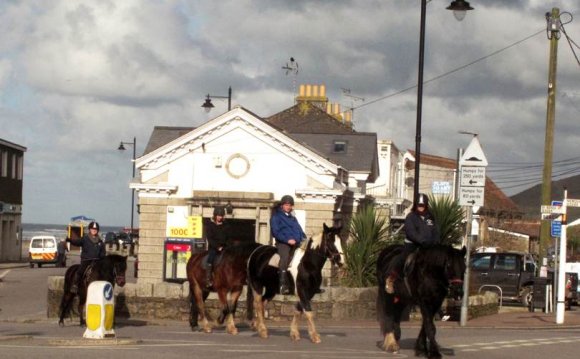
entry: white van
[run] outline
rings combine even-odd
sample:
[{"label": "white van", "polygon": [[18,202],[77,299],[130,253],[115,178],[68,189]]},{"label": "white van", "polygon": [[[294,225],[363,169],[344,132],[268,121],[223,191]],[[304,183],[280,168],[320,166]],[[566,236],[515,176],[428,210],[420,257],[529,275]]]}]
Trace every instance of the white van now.
[{"label": "white van", "polygon": [[30,267],[33,269],[35,262],[39,268],[44,264],[57,264],[59,260],[57,250],[57,246],[58,242],[55,236],[35,236],[30,240],[29,249],[29,259]]}]

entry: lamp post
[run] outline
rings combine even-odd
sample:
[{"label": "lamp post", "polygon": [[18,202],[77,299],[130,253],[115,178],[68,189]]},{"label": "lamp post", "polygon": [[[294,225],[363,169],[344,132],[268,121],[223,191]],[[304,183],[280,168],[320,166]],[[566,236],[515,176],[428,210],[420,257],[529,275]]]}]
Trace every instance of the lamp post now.
[{"label": "lamp post", "polygon": [[[421,145],[422,106],[423,88],[424,53],[425,43],[426,6],[428,0],[421,0],[420,38],[419,51],[418,77],[417,94],[417,109],[415,145],[415,165],[414,188],[413,200],[417,198],[419,191],[420,165]],[[473,10],[468,1],[460,0],[456,0],[451,2],[447,9],[453,11],[455,18],[459,21],[463,20],[467,10]]]},{"label": "lamp post", "polygon": [[219,96],[207,94],[206,100],[205,101],[202,105],[201,107],[205,109],[205,111],[209,113],[214,106],[211,101],[212,98],[224,99],[228,99],[228,111],[231,110],[231,106],[232,90],[231,85],[228,89],[228,95],[226,96]]},{"label": "lamp post", "polygon": [[[125,142],[121,141],[118,150],[124,151],[126,149],[124,145],[130,145],[133,147],[132,160],[132,180],[135,176],[135,170],[136,148],[136,137],[134,137],[132,142]],[[131,231],[129,235],[130,240],[131,239],[133,235],[134,229],[134,201],[135,189],[132,189],[131,202],[131,217],[130,221]]]}]

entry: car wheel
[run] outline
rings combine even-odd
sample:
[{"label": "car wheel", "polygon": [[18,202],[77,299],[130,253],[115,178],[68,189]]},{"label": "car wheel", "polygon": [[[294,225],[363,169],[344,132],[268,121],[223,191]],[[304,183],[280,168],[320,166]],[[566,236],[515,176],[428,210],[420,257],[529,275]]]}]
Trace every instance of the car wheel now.
[{"label": "car wheel", "polygon": [[521,294],[521,301],[523,306],[529,308],[533,303],[533,287],[529,286],[524,288],[523,287]]}]

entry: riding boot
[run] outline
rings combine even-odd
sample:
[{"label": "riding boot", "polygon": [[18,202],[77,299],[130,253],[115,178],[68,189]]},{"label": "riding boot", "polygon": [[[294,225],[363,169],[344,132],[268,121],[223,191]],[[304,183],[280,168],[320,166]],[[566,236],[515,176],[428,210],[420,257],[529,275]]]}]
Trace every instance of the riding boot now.
[{"label": "riding boot", "polygon": [[385,288],[387,293],[390,294],[394,294],[394,284],[397,277],[397,274],[395,273],[391,273],[386,280],[386,283]]},{"label": "riding boot", "polygon": [[282,295],[286,295],[291,294],[290,289],[287,282],[287,272],[283,270],[279,272],[280,294]]},{"label": "riding boot", "polygon": [[211,288],[213,285],[213,265],[211,264],[207,264],[206,273],[206,286],[207,288]]}]

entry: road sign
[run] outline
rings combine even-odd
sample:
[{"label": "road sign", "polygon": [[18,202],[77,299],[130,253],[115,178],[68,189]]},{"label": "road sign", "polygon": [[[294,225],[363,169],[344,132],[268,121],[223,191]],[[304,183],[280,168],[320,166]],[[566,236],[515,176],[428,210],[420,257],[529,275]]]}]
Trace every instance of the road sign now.
[{"label": "road sign", "polygon": [[460,187],[459,194],[459,204],[463,206],[484,206],[484,187]]},{"label": "road sign", "polygon": [[486,172],[486,168],[479,166],[462,166],[460,172],[460,186],[477,186],[481,187],[485,186]]},{"label": "road sign", "polygon": [[478,137],[474,136],[472,140],[464,152],[459,161],[459,166],[477,166],[484,167],[488,165],[488,162],[484,154],[481,146],[479,142]]},{"label": "road sign", "polygon": [[548,205],[542,205],[541,208],[541,213],[544,214],[565,214],[565,210],[562,206]]},{"label": "road sign", "polygon": [[541,219],[544,220],[558,220],[561,218],[562,214],[556,213],[542,213],[541,215]]},{"label": "road sign", "polygon": [[567,208],[568,207],[580,207],[580,199],[566,199]]},{"label": "road sign", "polygon": [[560,237],[561,235],[562,223],[561,221],[553,220],[551,223],[551,236],[554,237]]}]

